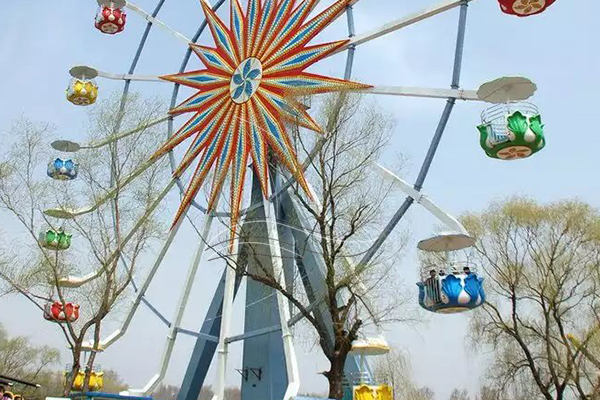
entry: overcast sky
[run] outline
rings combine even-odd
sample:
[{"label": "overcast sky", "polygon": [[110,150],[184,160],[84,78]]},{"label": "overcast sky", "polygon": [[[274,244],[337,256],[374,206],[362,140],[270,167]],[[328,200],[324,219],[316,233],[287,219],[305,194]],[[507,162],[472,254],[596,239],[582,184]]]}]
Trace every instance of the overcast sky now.
[{"label": "overcast sky", "polygon": [[[479,147],[476,126],[485,104],[458,102],[423,191],[454,215],[483,208],[489,202],[512,194],[529,195],[546,202],[574,196],[600,207],[597,148],[600,144],[596,126],[600,57],[598,50],[600,2],[596,0],[559,0],[543,15],[521,19],[501,13],[496,0],[476,0],[470,5],[461,87],[475,90],[481,83],[505,75],[529,76],[540,87],[532,101],[539,106],[546,129],[547,147],[532,158],[515,162],[501,162],[487,158]],[[0,14],[0,75],[3,79],[0,95],[0,134],[4,136],[12,121],[23,115],[58,125],[58,135],[76,139],[84,136],[85,110],[68,103],[63,96],[71,65],[87,64],[109,72],[126,72],[146,23],[130,11],[126,31],[114,37],[103,35],[93,28],[95,0],[21,0],[3,2]],[[357,48],[354,79],[371,84],[440,87],[449,87],[458,13],[456,9]],[[469,316],[426,316],[427,323],[413,327],[397,326],[388,328],[388,341],[410,353],[417,382],[435,389],[439,400],[445,400],[454,387],[464,387],[476,393],[485,369],[485,356],[473,354],[465,344]],[[405,178],[414,180],[444,105],[444,100],[387,98],[376,97],[383,110],[394,115],[397,125],[386,161],[393,163],[393,155],[402,152],[409,160]],[[141,387],[156,372],[166,328],[146,310],[140,312],[127,336],[99,358],[103,366],[118,369],[130,384]],[[167,315],[172,314],[178,292],[195,238],[190,228],[183,229],[148,295],[154,304]],[[61,346],[58,329],[44,321],[36,310],[21,299],[0,299],[0,319],[12,334],[26,334],[39,343]],[[357,34],[365,31],[437,3],[433,0],[360,0],[355,8]],[[141,74],[163,74],[177,72],[185,49],[182,43],[156,29],[151,34],[137,71]],[[416,242],[429,234],[437,222],[416,206],[399,228],[411,228],[411,247],[400,268],[407,288],[417,301]],[[168,0],[159,17],[190,38],[203,17],[198,0]],[[201,282],[195,286],[190,310],[184,320],[184,327],[196,330],[205,311],[209,293],[221,272],[210,264],[203,270]],[[314,373],[325,368],[324,360],[308,348],[300,347],[304,391],[323,391],[326,381]],[[184,337],[178,345],[166,381],[179,386],[193,341]],[[340,77],[343,73],[344,54],[322,63],[312,70]],[[149,95],[169,96],[170,85],[147,83],[134,85],[134,89]],[[340,39],[347,33],[343,17],[314,42]],[[101,97],[121,87],[121,83],[100,81]],[[139,0],[137,4],[150,12],[156,0]],[[241,364],[238,348],[231,364],[232,370]],[[236,374],[230,374],[230,384],[236,384]],[[333,0],[322,0],[322,6],[331,4]]]}]

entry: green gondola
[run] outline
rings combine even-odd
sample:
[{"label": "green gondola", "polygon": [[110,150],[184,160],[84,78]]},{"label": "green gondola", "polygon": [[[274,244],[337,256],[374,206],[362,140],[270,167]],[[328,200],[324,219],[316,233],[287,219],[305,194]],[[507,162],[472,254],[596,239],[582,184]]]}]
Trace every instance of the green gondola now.
[{"label": "green gondola", "polygon": [[71,245],[72,235],[67,233],[62,229],[56,230],[50,229],[46,231],[41,233],[39,238],[39,242],[41,246],[48,249],[59,250],[64,250],[68,249]]},{"label": "green gondola", "polygon": [[541,117],[536,107],[529,103],[514,103],[506,105],[498,105],[485,111],[482,116],[483,123],[477,127],[480,133],[480,145],[489,157],[504,160],[514,160],[528,157],[540,151],[545,147],[544,126],[541,121]]}]

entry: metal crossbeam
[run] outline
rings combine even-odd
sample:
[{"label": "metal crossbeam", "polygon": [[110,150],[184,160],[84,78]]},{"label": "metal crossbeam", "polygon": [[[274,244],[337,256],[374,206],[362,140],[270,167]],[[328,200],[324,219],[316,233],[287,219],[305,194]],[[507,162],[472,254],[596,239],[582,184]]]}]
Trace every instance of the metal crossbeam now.
[{"label": "metal crossbeam", "polygon": [[281,325],[275,325],[273,326],[256,330],[247,333],[229,337],[225,339],[225,343],[232,343],[238,341],[244,340],[250,338],[264,335],[273,332],[281,330]]},{"label": "metal crossbeam", "polygon": [[157,308],[152,305],[144,296],[141,297],[141,302],[145,304],[167,327],[171,325],[170,321],[161,313],[159,312]]},{"label": "metal crossbeam", "polygon": [[180,333],[209,341],[211,342],[218,343],[219,339],[218,337],[200,332],[197,332],[189,330],[182,328],[177,328],[177,332]]}]

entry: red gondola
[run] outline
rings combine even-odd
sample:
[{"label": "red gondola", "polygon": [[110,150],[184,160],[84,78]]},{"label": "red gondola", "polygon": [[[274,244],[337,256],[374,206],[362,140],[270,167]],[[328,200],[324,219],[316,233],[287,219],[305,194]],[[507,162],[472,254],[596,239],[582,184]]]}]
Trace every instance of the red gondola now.
[{"label": "red gondola", "polygon": [[514,15],[521,17],[525,17],[542,13],[551,5],[557,0],[498,0],[502,11],[507,14]]},{"label": "red gondola", "polygon": [[78,320],[79,316],[79,312],[80,306],[72,303],[65,303],[64,309],[62,303],[59,301],[55,301],[57,302],[47,304],[44,311],[44,318],[49,321],[60,323],[67,322],[74,322]]},{"label": "red gondola", "polygon": [[97,13],[95,21],[95,27],[103,33],[112,35],[123,31],[126,23],[126,14],[123,9],[125,2],[121,0],[100,0],[98,2],[100,7]]}]

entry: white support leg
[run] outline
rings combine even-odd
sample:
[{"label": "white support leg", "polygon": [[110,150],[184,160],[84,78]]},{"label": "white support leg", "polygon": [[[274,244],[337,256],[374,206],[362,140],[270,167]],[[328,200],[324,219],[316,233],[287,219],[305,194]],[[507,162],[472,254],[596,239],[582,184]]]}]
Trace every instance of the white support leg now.
[{"label": "white support leg", "polygon": [[204,251],[205,245],[208,240],[213,220],[213,215],[206,215],[203,229],[198,247],[187,274],[183,289],[181,292],[180,298],[176,307],[167,336],[161,359],[159,371],[146,385],[143,389],[137,390],[130,390],[130,393],[135,393],[143,395],[147,395],[153,391],[163,380],[169,365],[176,340],[177,334],[177,329],[179,328],[185,312],[189,298]]},{"label": "white support leg", "polygon": [[[288,324],[290,319],[289,305],[286,298],[281,292],[276,291],[280,320],[288,381],[288,386],[284,396],[283,400],[290,400],[298,394],[300,383],[298,363],[294,345],[291,330]],[[269,244],[274,277],[282,287],[285,287],[285,279],[276,221],[275,211],[273,203],[264,198],[263,200],[266,218],[267,230]]]},{"label": "white support leg", "polygon": [[223,400],[226,384],[226,377],[228,353],[228,348],[229,344],[226,340],[230,332],[236,275],[235,268],[239,251],[238,246],[239,244],[237,236],[233,243],[231,256],[235,259],[232,265],[226,260],[226,272],[223,304],[221,318],[221,326],[217,351],[217,373],[215,389],[215,393],[212,400]]}]

